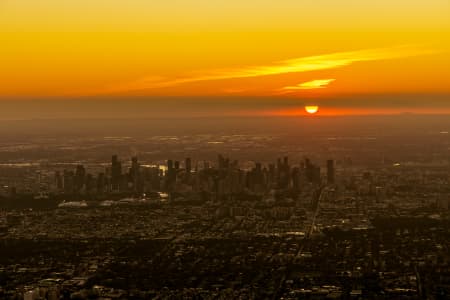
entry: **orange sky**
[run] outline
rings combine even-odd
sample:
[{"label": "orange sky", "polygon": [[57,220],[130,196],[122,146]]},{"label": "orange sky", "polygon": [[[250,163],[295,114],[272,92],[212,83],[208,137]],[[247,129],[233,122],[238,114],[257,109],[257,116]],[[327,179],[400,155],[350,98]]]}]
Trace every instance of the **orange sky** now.
[{"label": "orange sky", "polygon": [[132,0],[123,1],[77,0],[5,0],[0,2],[0,99],[64,98],[117,97],[143,96],[149,99],[171,96],[184,97],[209,96],[213,102],[215,97],[255,97],[296,98],[304,100],[328,98],[340,98],[344,95],[420,94],[431,95],[450,95],[450,2],[446,0],[400,0],[396,1],[318,0],[313,1],[283,0],[274,1],[262,0],[236,1],[178,0],[156,1]]}]

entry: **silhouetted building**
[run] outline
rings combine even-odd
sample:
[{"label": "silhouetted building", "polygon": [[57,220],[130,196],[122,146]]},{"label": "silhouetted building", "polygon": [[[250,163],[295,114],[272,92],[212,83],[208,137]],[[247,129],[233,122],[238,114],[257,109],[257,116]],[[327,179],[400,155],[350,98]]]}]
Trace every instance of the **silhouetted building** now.
[{"label": "silhouetted building", "polygon": [[83,188],[85,184],[85,181],[86,171],[83,165],[77,165],[75,173],[75,189],[77,193],[81,191]]},{"label": "silhouetted building", "polygon": [[185,179],[186,181],[190,181],[191,179],[192,165],[191,158],[186,158],[185,161]]},{"label": "silhouetted building", "polygon": [[168,171],[169,171],[173,169],[173,160],[168,159],[170,160],[167,161],[167,165]]},{"label": "silhouetted building", "polygon": [[64,170],[63,175],[63,185],[64,193],[68,194],[72,194],[74,191],[74,175],[73,171]]},{"label": "silhouetted building", "polygon": [[166,181],[166,189],[170,190],[176,181],[176,169],[174,168],[174,164],[173,160],[168,160],[167,163],[167,168]]},{"label": "silhouetted building", "polygon": [[140,166],[138,162],[138,158],[136,157],[132,157],[130,172],[130,182],[132,183],[133,191],[138,191],[138,187],[140,179]]},{"label": "silhouetted building", "polygon": [[112,157],[111,166],[111,179],[112,191],[119,191],[120,184],[122,175],[122,168],[121,163],[118,159],[117,155],[113,155]]}]

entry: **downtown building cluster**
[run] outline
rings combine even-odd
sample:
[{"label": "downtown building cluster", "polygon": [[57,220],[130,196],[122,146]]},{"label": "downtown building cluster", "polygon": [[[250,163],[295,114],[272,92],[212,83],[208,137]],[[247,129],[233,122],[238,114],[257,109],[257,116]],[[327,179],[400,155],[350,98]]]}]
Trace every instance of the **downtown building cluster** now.
[{"label": "downtown building cluster", "polygon": [[193,167],[191,158],[186,158],[183,163],[169,159],[165,166],[151,165],[144,165],[140,164],[137,157],[132,157],[129,167],[125,167],[115,154],[113,154],[110,165],[106,167],[104,172],[93,175],[87,172],[86,167],[78,164],[74,170],[56,171],[54,181],[54,191],[60,194],[71,195],[102,196],[100,195],[125,194],[139,197],[158,192],[165,192],[175,195],[179,193],[201,193],[214,200],[221,200],[225,198],[231,198],[238,193],[249,193],[263,195],[274,190],[285,190],[300,191],[303,187],[312,185],[317,186],[335,183],[335,169],[333,160],[327,160],[326,165],[326,173],[322,175],[320,167],[306,158],[297,165],[290,165],[287,155],[273,163],[264,166],[258,162],[254,163],[254,167],[249,169],[240,169],[238,161],[218,155],[217,163],[213,164],[207,161],[198,163]]}]

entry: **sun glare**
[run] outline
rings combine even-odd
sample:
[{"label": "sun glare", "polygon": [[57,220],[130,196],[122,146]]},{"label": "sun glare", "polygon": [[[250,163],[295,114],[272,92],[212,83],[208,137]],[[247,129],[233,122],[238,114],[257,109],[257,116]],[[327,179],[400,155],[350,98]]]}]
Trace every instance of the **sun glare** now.
[{"label": "sun glare", "polygon": [[309,114],[314,114],[318,112],[319,107],[315,105],[310,105],[312,106],[305,106],[305,111]]}]

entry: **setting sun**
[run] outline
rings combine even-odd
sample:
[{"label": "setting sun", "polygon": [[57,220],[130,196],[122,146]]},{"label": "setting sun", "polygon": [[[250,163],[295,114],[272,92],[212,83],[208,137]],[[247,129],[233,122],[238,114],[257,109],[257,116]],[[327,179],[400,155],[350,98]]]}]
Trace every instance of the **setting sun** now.
[{"label": "setting sun", "polygon": [[305,111],[309,114],[314,114],[318,112],[319,107],[315,105],[310,105],[312,106],[305,106]]}]

